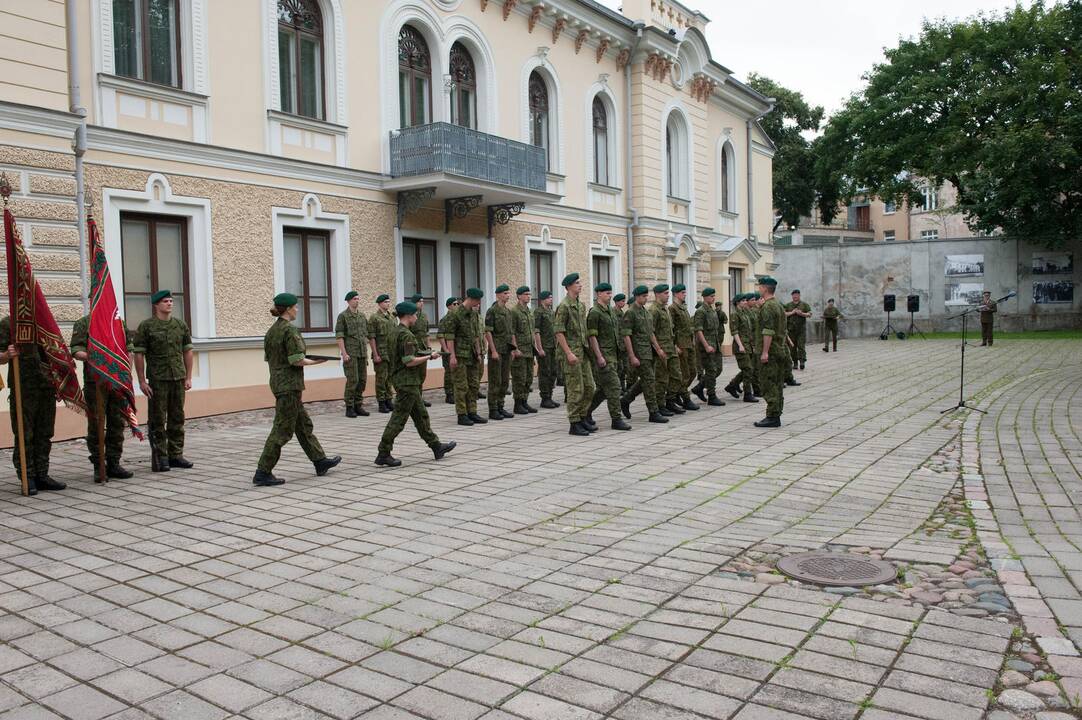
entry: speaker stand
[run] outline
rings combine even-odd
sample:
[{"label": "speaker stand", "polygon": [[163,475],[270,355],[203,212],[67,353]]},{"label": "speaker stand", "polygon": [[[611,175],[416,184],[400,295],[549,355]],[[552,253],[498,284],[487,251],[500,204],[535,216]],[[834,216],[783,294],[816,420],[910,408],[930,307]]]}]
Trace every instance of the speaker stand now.
[{"label": "speaker stand", "polygon": [[905,334],[896,330],[892,324],[890,318],[891,312],[887,310],[887,324],[881,332],[879,339],[886,341],[891,334],[896,336],[900,340],[905,340]]},{"label": "speaker stand", "polygon": [[907,336],[911,337],[915,334],[920,336],[923,339],[927,339],[923,333],[919,329],[915,324],[914,317],[914,311],[910,311],[910,324],[906,332]]}]

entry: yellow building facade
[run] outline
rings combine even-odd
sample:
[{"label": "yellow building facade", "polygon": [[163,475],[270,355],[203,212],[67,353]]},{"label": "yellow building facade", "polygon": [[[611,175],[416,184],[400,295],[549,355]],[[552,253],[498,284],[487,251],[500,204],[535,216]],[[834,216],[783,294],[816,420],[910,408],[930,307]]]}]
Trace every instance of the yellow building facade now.
[{"label": "yellow building facade", "polygon": [[[425,296],[433,327],[444,311],[444,300],[476,284],[490,296],[499,283],[560,291],[559,278],[578,271],[590,286],[605,280],[622,292],[639,283],[685,282],[693,294],[712,284],[724,300],[751,287],[755,275],[772,269],[771,143],[756,123],[772,106],[714,59],[703,34],[708,18],[674,1],[625,0],[620,14],[589,0],[41,0],[0,6],[0,167],[16,187],[11,203],[42,287],[65,331],[83,312],[88,287],[81,215],[84,199],[101,226],[122,313],[132,327],[150,314],[149,294],[170,287],[193,335],[197,366],[187,414],[197,416],[272,405],[261,348],[271,296],[287,289],[302,298],[301,328],[314,351],[333,349],[333,323],[348,289],[357,288],[369,313],[378,294]],[[308,370],[308,400],[339,397],[342,370],[330,364]],[[63,411],[58,418],[57,438],[81,435],[84,421]],[[8,422],[1,422],[0,445],[11,445]],[[438,365],[429,374],[429,383],[441,383]]]}]

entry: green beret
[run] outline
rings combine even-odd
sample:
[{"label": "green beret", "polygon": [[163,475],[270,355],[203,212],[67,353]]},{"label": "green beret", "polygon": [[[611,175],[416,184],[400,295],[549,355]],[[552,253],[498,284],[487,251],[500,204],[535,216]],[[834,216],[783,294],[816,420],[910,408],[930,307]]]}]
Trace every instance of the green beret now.
[{"label": "green beret", "polygon": [[275,296],[273,300],[274,305],[284,307],[290,307],[298,304],[298,298],[293,293],[283,292]]},{"label": "green beret", "polygon": [[701,293],[703,297],[712,296],[716,295],[716,290],[712,287],[706,287]]},{"label": "green beret", "polygon": [[760,285],[768,285],[766,286],[776,287],[778,283],[777,280],[770,276],[763,276],[758,279],[757,283]]},{"label": "green beret", "polygon": [[507,284],[501,284],[495,288],[495,293],[498,294],[511,290]]},{"label": "green beret", "polygon": [[377,296],[376,303],[379,304],[390,299],[390,296],[385,293]]},{"label": "green beret", "polygon": [[166,298],[172,298],[171,290],[160,290],[154,293],[151,297],[152,304],[156,304]]},{"label": "green beret", "polygon": [[458,298],[454,297],[448,297],[445,303],[445,307],[449,307],[453,304],[457,302],[458,302]]},{"label": "green beret", "polygon": [[521,295],[531,293],[531,290],[529,286],[524,285],[520,286],[516,289],[516,295]]},{"label": "green beret", "polygon": [[612,288],[611,283],[603,282],[598,284],[594,288],[595,292],[611,292]]},{"label": "green beret", "polygon": [[479,300],[483,298],[484,294],[483,291],[477,288],[469,288],[467,291],[467,297],[471,299]]},{"label": "green beret", "polygon": [[352,291],[347,292],[344,298],[346,302],[350,301],[353,298],[358,296],[358,292],[354,290],[350,290]]},{"label": "green beret", "polygon": [[563,287],[568,287],[578,281],[580,277],[579,273],[570,273],[564,277],[561,283]]},{"label": "green beret", "polygon": [[416,303],[423,301],[423,297],[420,293],[416,293],[407,299],[411,302]]},{"label": "green beret", "polygon": [[632,290],[632,295],[636,297],[650,293],[647,285],[639,285]]},{"label": "green beret", "polygon": [[618,302],[626,300],[626,295],[623,293],[619,293],[614,296],[613,301]]},{"label": "green beret", "polygon": [[674,294],[675,293],[686,291],[686,285],[681,283],[674,285],[671,289]]},{"label": "green beret", "polygon": [[653,293],[660,293],[665,292],[670,290],[669,285],[664,283],[658,283],[653,288]]},{"label": "green beret", "polygon": [[541,292],[539,296],[539,300],[543,300],[552,297],[552,295],[551,291],[545,290]]},{"label": "green beret", "polygon": [[400,317],[407,315],[416,314],[418,311],[417,305],[411,301],[404,301],[399,303],[395,307],[395,313]]},{"label": "green beret", "polygon": [[791,294],[799,294],[801,291],[799,289],[795,289],[791,291]]}]

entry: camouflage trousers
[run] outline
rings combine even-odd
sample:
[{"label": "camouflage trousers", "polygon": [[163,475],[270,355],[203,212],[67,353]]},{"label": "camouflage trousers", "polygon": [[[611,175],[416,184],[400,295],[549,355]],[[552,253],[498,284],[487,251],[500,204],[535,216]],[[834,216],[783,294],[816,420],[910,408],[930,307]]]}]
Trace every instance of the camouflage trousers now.
[{"label": "camouflage trousers", "polygon": [[838,327],[836,319],[833,323],[826,321],[824,327],[824,350],[828,350],[832,339],[833,341],[833,349],[837,352],[838,334]]},{"label": "camouflage trousers", "polygon": [[592,357],[590,362],[595,389],[589,409],[588,414],[600,406],[603,402],[607,402],[608,409],[611,419],[616,420],[621,418],[621,389],[619,376],[618,363],[615,356],[605,356],[606,363],[605,367],[598,367],[596,358]]},{"label": "camouflage trousers", "polygon": [[618,354],[618,363],[617,365],[618,375],[622,392],[625,391],[629,383],[628,379],[630,375],[629,366],[629,362],[626,353],[622,352]]},{"label": "camouflage trousers", "polygon": [[794,362],[806,362],[807,358],[806,351],[806,324],[795,326],[789,330],[789,336],[795,345],[791,350]]},{"label": "camouflage trousers", "polygon": [[[125,434],[128,424],[123,412],[123,403],[119,397],[105,391],[103,399],[103,413],[105,421],[104,443],[106,464],[111,466],[119,463],[123,452]],[[87,420],[87,433],[86,440],[90,461],[96,470],[99,460],[98,420],[96,416],[97,402],[97,382],[87,381],[84,385],[84,396],[89,409]]]},{"label": "camouflage trousers", "polygon": [[183,454],[185,435],[184,425],[185,417],[185,380],[155,380],[150,381],[152,395],[148,400],[148,424],[151,446],[161,453],[166,453],[169,458],[180,458]]},{"label": "camouflage trousers", "polygon": [[762,394],[767,404],[766,417],[780,417],[783,411],[784,401],[783,393],[786,375],[791,372],[791,362],[784,356],[777,356],[771,355],[767,363],[763,364],[760,359],[759,372]]},{"label": "camouflage trousers", "polygon": [[[51,439],[54,433],[56,410],[56,401],[52,390],[43,386],[37,387],[26,382],[24,374],[21,387],[23,399],[22,407],[25,451],[28,459],[26,467],[29,478],[47,475],[50,463]],[[17,420],[14,392],[13,387],[9,396],[10,418],[14,440],[12,459],[17,477],[21,478],[21,459],[19,450]]]},{"label": "camouflage trousers", "polygon": [[489,355],[488,378],[488,406],[490,411],[498,409],[504,406],[510,382],[511,368],[511,351],[500,352],[497,360]]},{"label": "camouflage trousers", "polygon": [[755,363],[759,360],[750,353],[742,353],[736,352],[734,356],[738,365],[739,371],[736,376],[735,375],[728,385],[738,390],[742,389],[745,394],[754,392],[755,384]]},{"label": "camouflage trousers", "polygon": [[511,366],[513,397],[516,402],[523,401],[527,401],[532,390],[534,366],[534,359],[532,355],[526,356],[511,360]]},{"label": "camouflage trousers", "polygon": [[538,382],[540,395],[542,399],[546,398],[551,399],[554,388],[556,384],[558,372],[556,353],[556,348],[544,348],[545,352],[545,357],[538,356],[537,360],[538,368]]},{"label": "camouflage trousers", "polygon": [[347,350],[351,360],[343,362],[343,368],[346,379],[344,393],[344,403],[348,408],[362,404],[364,394],[367,384],[367,355],[361,351],[355,352]]},{"label": "camouflage trousers", "polygon": [[439,439],[432,430],[428,413],[424,405],[420,385],[397,388],[394,408],[383,433],[378,448],[378,454],[383,455],[389,455],[393,448],[394,441],[405,428],[407,420],[412,420],[422,440],[430,447],[439,445]]},{"label": "camouflage trousers", "polygon": [[704,349],[700,347],[697,352],[700,366],[702,367],[702,383],[709,396],[716,396],[716,383],[717,377],[721,374],[723,367],[721,349],[720,347],[715,347],[715,353],[707,353]]},{"label": "camouflage trousers", "polygon": [[680,386],[681,390],[677,393],[682,399],[686,400],[690,399],[689,386],[696,377],[698,369],[698,358],[694,347],[681,348],[683,352],[678,356],[677,361],[680,371]]},{"label": "camouflage trousers", "polygon": [[452,395],[454,387],[453,376],[450,367],[450,357],[449,353],[441,352],[441,362],[443,370],[443,388],[446,395]]},{"label": "camouflage trousers", "polygon": [[457,357],[457,367],[452,371],[456,414],[461,415],[472,414],[477,412],[477,400],[482,367],[476,358],[467,358]]},{"label": "camouflage trousers", "polygon": [[387,401],[392,399],[393,390],[390,376],[391,370],[389,358],[384,357],[384,352],[380,351],[381,361],[374,365],[375,375],[375,394],[378,401]]},{"label": "camouflage trousers", "polygon": [[326,457],[321,445],[315,435],[312,421],[303,404],[301,392],[297,391],[276,396],[275,415],[272,427],[258,462],[258,469],[269,474],[279,461],[282,448],[296,435],[298,441],[309,460],[313,463]]},{"label": "camouflage trousers", "polygon": [[679,359],[674,351],[668,355],[664,360],[659,357],[655,357],[655,365],[657,394],[659,405],[678,398],[682,399],[682,394],[687,388],[680,388],[683,377]]},{"label": "camouflage trousers", "polygon": [[639,368],[629,365],[628,386],[623,398],[626,403],[631,404],[640,393],[644,396],[644,400],[649,412],[654,414],[659,408],[659,396],[657,386],[655,359],[651,357],[640,360]]},{"label": "camouflage trousers", "polygon": [[581,422],[589,412],[589,405],[594,395],[595,389],[593,378],[584,348],[579,350],[575,355],[578,359],[577,363],[571,365],[565,354],[561,353],[560,361],[564,377],[566,396],[567,416],[571,423]]}]

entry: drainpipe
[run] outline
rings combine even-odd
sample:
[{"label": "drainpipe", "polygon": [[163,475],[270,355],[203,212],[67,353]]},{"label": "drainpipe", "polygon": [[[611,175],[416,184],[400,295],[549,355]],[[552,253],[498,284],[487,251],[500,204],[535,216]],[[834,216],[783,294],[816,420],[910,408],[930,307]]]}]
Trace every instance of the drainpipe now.
[{"label": "drainpipe", "polygon": [[766,111],[747,121],[746,131],[747,145],[747,187],[748,225],[748,236],[749,242],[754,232],[753,184],[753,161],[752,138],[753,128],[756,123],[768,114],[773,111],[776,102],[776,98],[768,98],[767,101],[770,105]]},{"label": "drainpipe", "polygon": [[73,147],[75,162],[75,171],[78,236],[79,242],[81,302],[85,313],[89,312],[88,283],[88,253],[86,231],[85,190],[84,165],[83,159],[87,148],[87,126],[86,122],[87,110],[82,106],[80,80],[78,33],[78,0],[65,0],[66,21],[67,61],[69,112],[79,117],[80,121],[73,138]]},{"label": "drainpipe", "polygon": [[626,81],[625,103],[626,107],[626,129],[625,136],[626,140],[625,157],[625,202],[628,219],[626,230],[626,243],[628,251],[627,271],[628,275],[628,296],[635,285],[634,229],[638,227],[639,221],[638,211],[632,204],[632,196],[633,188],[632,183],[633,169],[632,154],[633,150],[632,133],[632,67],[636,52],[642,38],[645,25],[642,21],[637,21],[633,26],[636,31],[636,38],[632,46],[625,71]]}]

